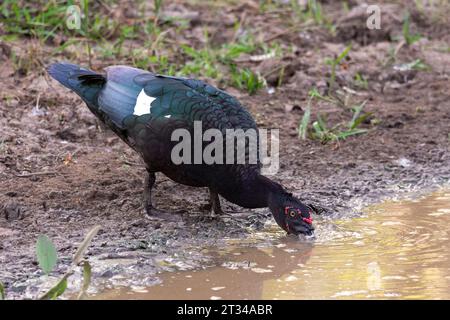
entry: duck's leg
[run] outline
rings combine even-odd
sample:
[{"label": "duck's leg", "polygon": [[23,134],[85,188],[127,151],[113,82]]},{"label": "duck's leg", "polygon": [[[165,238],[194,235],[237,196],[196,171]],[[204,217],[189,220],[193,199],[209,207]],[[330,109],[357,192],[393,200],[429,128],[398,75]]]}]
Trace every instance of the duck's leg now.
[{"label": "duck's leg", "polygon": [[178,220],[176,216],[167,212],[163,211],[157,209],[153,206],[151,196],[153,187],[155,186],[156,176],[154,172],[148,172],[148,174],[145,178],[144,185],[144,203],[145,213],[150,217],[155,217],[173,221]]},{"label": "duck's leg", "polygon": [[203,207],[205,210],[209,211],[209,217],[214,219],[222,217],[235,218],[244,218],[250,215],[252,213],[250,212],[245,212],[233,211],[232,213],[223,211],[221,207],[220,200],[218,193],[213,191],[214,190],[209,189],[209,194],[210,196],[209,203]]},{"label": "duck's leg", "polygon": [[222,209],[220,204],[220,200],[217,192],[211,191],[213,190],[209,189],[210,199],[210,216],[214,218],[225,214]]}]

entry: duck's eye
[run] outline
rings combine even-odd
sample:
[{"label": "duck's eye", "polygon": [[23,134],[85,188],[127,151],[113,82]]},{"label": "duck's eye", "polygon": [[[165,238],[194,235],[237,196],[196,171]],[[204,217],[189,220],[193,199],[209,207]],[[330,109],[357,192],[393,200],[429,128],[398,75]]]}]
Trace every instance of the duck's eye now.
[{"label": "duck's eye", "polygon": [[290,209],[289,214],[291,217],[295,217],[295,216],[297,212],[295,210],[291,210]]}]

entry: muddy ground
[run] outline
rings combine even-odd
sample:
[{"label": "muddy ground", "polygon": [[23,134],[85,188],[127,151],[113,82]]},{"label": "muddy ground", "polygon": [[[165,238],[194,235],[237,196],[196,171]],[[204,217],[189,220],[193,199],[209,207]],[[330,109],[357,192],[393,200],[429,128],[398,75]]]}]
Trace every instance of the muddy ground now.
[{"label": "muddy ground", "polygon": [[[207,28],[216,43],[225,43],[234,37],[233,23],[242,19],[241,29],[253,31],[260,37],[294,49],[280,57],[262,61],[243,61],[253,70],[265,70],[281,63],[287,65],[283,80],[274,91],[264,88],[252,95],[231,87],[224,88],[238,97],[254,116],[260,127],[280,128],[280,171],[274,178],[301,199],[319,204],[326,209],[322,216],[330,217],[356,214],[366,205],[385,198],[426,191],[447,183],[450,177],[450,39],[448,15],[436,16],[432,7],[419,11],[412,1],[380,2],[385,13],[381,30],[367,30],[359,1],[351,1],[348,13],[339,2],[323,1],[323,9],[336,27],[334,34],[322,26],[290,28],[285,23],[291,10],[284,8],[261,13],[257,4],[251,1],[219,7],[177,1],[164,8],[168,13],[189,12],[190,27],[177,34],[167,33],[167,37],[188,39],[195,46],[201,46],[202,28]],[[54,45],[48,41],[44,44],[27,36],[0,42],[0,276],[11,298],[33,297],[42,289],[45,281],[37,264],[34,251],[37,235],[45,233],[55,241],[60,258],[54,277],[64,273],[78,244],[92,226],[99,224],[103,228],[90,247],[88,256],[93,266],[94,278],[99,287],[123,284],[141,286],[155,283],[159,271],[208,266],[208,257],[195,248],[222,244],[226,237],[245,238],[253,231],[262,229],[270,216],[268,209],[245,210],[223,200],[224,210],[241,213],[232,218],[210,219],[202,208],[207,199],[207,191],[179,185],[160,175],[154,197],[156,206],[180,216],[179,223],[145,218],[142,205],[143,166],[138,156],[96,120],[76,95],[63,88],[44,74],[44,67],[53,61],[75,57],[67,54],[48,55]],[[309,90],[313,87],[326,94],[330,70],[324,59],[341,52],[349,42],[353,45],[349,56],[336,72],[340,92],[349,92],[354,103],[368,100],[364,110],[373,114],[362,126],[368,133],[325,144],[313,139],[299,140],[297,129],[307,104]],[[313,103],[312,118],[316,118],[318,111],[326,115],[329,124],[349,120],[349,111],[327,102]],[[411,29],[423,37],[412,45],[400,44],[404,8],[411,9]],[[35,58],[30,73],[18,69],[10,51],[17,56]],[[93,56],[92,67],[97,71],[110,64],[131,63],[112,59],[98,59]],[[428,67],[424,70],[407,70],[397,67],[418,59]],[[356,73],[364,75],[368,86],[355,86],[353,80]],[[87,57],[81,53],[72,62],[87,65]],[[129,23],[132,18],[117,13],[116,19]],[[270,88],[279,83],[278,79],[266,79]],[[123,1],[115,10],[128,5]]]}]

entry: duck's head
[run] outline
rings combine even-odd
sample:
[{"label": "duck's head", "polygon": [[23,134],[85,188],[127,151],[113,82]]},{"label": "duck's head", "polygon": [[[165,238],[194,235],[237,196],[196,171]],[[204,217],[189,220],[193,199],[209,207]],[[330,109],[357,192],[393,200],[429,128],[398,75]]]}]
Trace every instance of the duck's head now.
[{"label": "duck's head", "polygon": [[284,229],[287,233],[296,235],[301,234],[308,235],[312,235],[314,231],[314,227],[312,225],[312,210],[291,194],[284,192],[285,193],[272,195],[272,197],[277,198],[269,202],[269,206],[273,214],[276,221],[280,227]]}]

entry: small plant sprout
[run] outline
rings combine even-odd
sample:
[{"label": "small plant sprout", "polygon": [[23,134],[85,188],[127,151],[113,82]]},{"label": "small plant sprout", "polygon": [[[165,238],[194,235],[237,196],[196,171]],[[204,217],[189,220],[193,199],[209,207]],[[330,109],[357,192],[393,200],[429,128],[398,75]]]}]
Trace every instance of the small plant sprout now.
[{"label": "small plant sprout", "polygon": [[264,82],[259,75],[253,72],[249,69],[243,69],[241,70],[235,71],[231,73],[231,78],[232,76],[233,83],[236,87],[240,89],[244,89],[250,94],[256,93],[256,91],[264,86]]},{"label": "small plant sprout", "polygon": [[362,75],[360,73],[356,73],[354,79],[354,84],[355,86],[365,90],[367,90],[369,86],[368,83],[367,79]]},{"label": "small plant sprout", "polygon": [[[80,293],[78,295],[78,299],[82,299],[86,298],[86,293],[91,281],[91,267],[88,261],[82,261],[83,257],[92,240],[100,229],[100,226],[95,226],[89,231],[77,250],[72,259],[72,263],[64,275],[59,279],[55,285],[39,298],[42,300],[54,300],[63,294],[67,288],[67,280],[73,273],[75,268],[82,262],[83,262],[83,283]],[[39,265],[43,271],[47,274],[51,273],[57,262],[57,253],[56,248],[52,241],[45,235],[39,235],[36,246],[36,252]]]},{"label": "small plant sprout", "polygon": [[[366,101],[349,109],[352,114],[351,121],[340,123],[332,127],[328,125],[326,120],[319,112],[317,115],[317,120],[312,123],[309,135],[312,139],[320,140],[322,143],[326,143],[330,141],[336,141],[343,140],[350,136],[365,133],[369,130],[366,129],[358,128],[360,124],[366,121],[372,114],[362,112],[367,101]],[[298,128],[298,135],[300,139],[305,140],[308,135],[308,131],[311,115],[311,106],[314,99],[330,102],[326,97],[324,97],[314,88],[309,93],[309,98],[307,106]]]},{"label": "small plant sprout", "polygon": [[309,94],[310,97],[309,97],[307,106],[301,121],[298,128],[298,136],[303,140],[305,140],[307,135],[308,126],[310,121],[311,111],[311,104],[314,97],[311,90]]},{"label": "small plant sprout", "polygon": [[370,118],[373,114],[370,112],[362,112],[367,102],[367,100],[364,101],[364,102],[351,108],[353,115],[347,126],[351,134],[349,135],[364,133],[368,131],[365,129],[358,129],[358,126]]},{"label": "small plant sprout", "polygon": [[349,53],[351,49],[351,45],[349,45],[336,57],[333,59],[327,59],[326,62],[329,65],[331,65],[331,73],[329,81],[328,95],[331,96],[331,93],[335,84],[336,74],[336,70],[337,68]]},{"label": "small plant sprout", "polygon": [[83,284],[81,289],[77,297],[78,300],[82,300],[87,298],[87,291],[90,285],[91,281],[91,275],[92,271],[91,266],[88,261],[84,261],[83,266]]},{"label": "small plant sprout", "polygon": [[158,17],[159,17],[163,3],[163,0],[156,0],[152,1],[154,2],[154,8],[155,16]]},{"label": "small plant sprout", "polygon": [[314,0],[308,0],[308,16],[313,18],[313,19],[317,24],[321,24],[324,23],[324,17],[322,7],[320,3],[318,1]]},{"label": "small plant sprout", "polygon": [[411,71],[409,70],[425,71],[430,70],[430,66],[426,64],[420,59],[417,59],[411,62],[397,65],[394,65],[394,70],[401,71]]},{"label": "small plant sprout", "polygon": [[303,22],[309,22],[311,21],[318,25],[323,25],[326,21],[321,4],[315,0],[307,0],[302,6],[298,0],[291,0],[290,3],[293,10],[295,12],[298,19]]},{"label": "small plant sprout", "polygon": [[412,34],[410,28],[410,15],[411,14],[407,13],[406,14],[403,21],[403,25],[402,29],[403,39],[408,46],[411,45],[421,39],[421,35],[419,34]]}]

